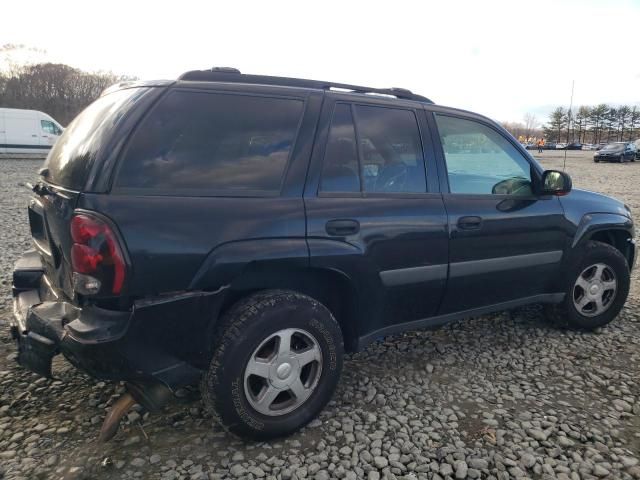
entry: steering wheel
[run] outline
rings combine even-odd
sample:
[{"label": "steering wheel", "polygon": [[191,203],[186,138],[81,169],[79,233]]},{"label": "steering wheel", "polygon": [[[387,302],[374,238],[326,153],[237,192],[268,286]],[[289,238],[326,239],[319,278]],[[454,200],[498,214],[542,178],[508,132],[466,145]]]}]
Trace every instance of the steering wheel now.
[{"label": "steering wheel", "polygon": [[388,192],[403,192],[408,176],[408,169],[405,163],[395,163],[385,167],[377,178],[375,184],[375,191]]}]

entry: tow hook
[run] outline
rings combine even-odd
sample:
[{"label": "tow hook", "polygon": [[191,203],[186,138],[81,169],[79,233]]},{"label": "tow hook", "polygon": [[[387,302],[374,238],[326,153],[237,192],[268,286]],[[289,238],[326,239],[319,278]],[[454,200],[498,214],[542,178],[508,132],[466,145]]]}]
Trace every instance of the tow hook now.
[{"label": "tow hook", "polygon": [[111,408],[105,418],[100,430],[98,441],[101,443],[107,442],[113,438],[117,432],[121,420],[126,413],[132,408],[134,404],[138,403],[149,412],[157,412],[174,397],[171,390],[164,385],[159,383],[144,384],[132,383],[126,383],[127,392],[118,399]]}]

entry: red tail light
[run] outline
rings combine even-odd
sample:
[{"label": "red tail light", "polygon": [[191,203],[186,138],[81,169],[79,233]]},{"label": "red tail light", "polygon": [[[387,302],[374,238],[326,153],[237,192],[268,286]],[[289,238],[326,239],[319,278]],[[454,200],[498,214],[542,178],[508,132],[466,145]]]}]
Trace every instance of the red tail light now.
[{"label": "red tail light", "polygon": [[103,286],[110,286],[111,293],[120,294],[124,283],[126,272],[126,264],[116,236],[110,226],[102,220],[89,214],[81,213],[74,216],[71,222],[71,235],[73,242],[71,253],[71,260],[73,272],[89,277],[98,290]]}]

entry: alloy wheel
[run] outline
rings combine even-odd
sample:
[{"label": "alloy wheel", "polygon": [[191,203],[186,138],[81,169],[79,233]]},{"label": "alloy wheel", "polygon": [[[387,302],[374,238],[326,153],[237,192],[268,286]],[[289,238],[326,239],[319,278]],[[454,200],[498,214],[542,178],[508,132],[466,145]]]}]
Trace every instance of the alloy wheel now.
[{"label": "alloy wheel", "polygon": [[301,406],[311,395],[317,386],[322,370],[322,352],[318,341],[306,330],[290,328],[281,330],[270,335],[252,353],[245,367],[244,382],[245,395],[250,405],[259,413],[270,416],[280,416],[291,412]]},{"label": "alloy wheel", "polygon": [[581,315],[592,317],[602,314],[610,307],[615,298],[617,290],[617,282],[615,274],[612,268],[603,263],[598,263],[585,268],[578,277],[573,288],[573,301],[576,309]]}]

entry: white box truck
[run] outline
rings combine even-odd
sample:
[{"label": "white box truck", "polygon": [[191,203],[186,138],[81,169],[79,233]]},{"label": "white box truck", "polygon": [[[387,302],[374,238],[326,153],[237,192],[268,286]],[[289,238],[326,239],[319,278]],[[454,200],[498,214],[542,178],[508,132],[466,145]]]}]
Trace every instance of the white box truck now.
[{"label": "white box truck", "polygon": [[8,108],[0,108],[0,153],[30,154],[39,153],[45,155],[54,144],[62,133],[63,129],[58,122],[45,113],[39,111]]}]

